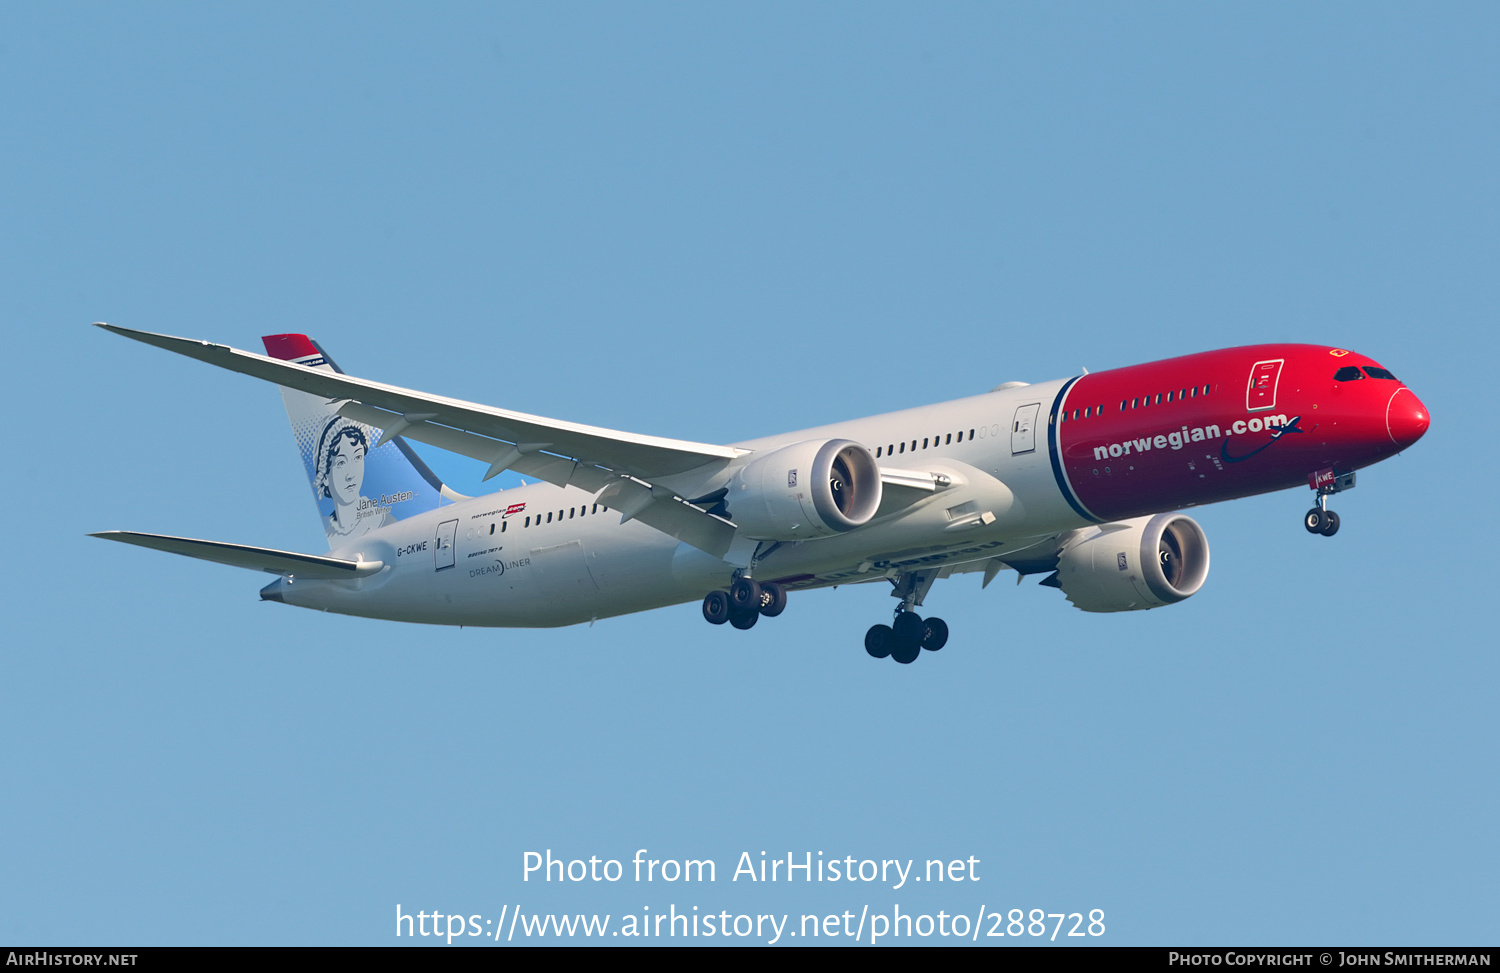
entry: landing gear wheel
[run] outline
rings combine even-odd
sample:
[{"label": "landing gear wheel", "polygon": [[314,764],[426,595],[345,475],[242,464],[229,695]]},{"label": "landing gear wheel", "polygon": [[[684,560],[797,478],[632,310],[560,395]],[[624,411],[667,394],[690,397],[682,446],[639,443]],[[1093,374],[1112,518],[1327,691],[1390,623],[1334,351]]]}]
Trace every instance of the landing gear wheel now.
[{"label": "landing gear wheel", "polygon": [[733,610],[728,619],[732,627],[741,630],[747,630],[753,627],[760,617],[758,612],[753,610],[746,611]]},{"label": "landing gear wheel", "polygon": [[915,660],[920,652],[922,640],[926,633],[926,625],[921,617],[912,612],[902,611],[895,618],[892,625],[894,642],[890,656],[901,664],[909,664]]},{"label": "landing gear wheel", "polygon": [[898,641],[920,646],[926,630],[924,620],[913,612],[904,611],[897,615],[892,624],[893,630]]},{"label": "landing gear wheel", "polygon": [[772,583],[760,585],[761,592],[759,603],[759,613],[766,617],[775,617],[780,615],[785,609],[787,601],[786,589],[780,585]]},{"label": "landing gear wheel", "polygon": [[730,619],[731,613],[731,608],[727,594],[721,590],[715,590],[707,594],[704,599],[702,609],[704,617],[710,624],[721,625]]},{"label": "landing gear wheel", "polygon": [[922,648],[934,652],[943,648],[948,639],[948,626],[941,618],[927,618],[924,625],[925,630],[921,643]]},{"label": "landing gear wheel", "polygon": [[1315,506],[1307,512],[1304,517],[1304,526],[1308,532],[1316,534],[1323,533],[1326,525],[1325,517],[1327,516],[1323,510]]},{"label": "landing gear wheel", "polygon": [[1319,532],[1324,536],[1332,536],[1337,533],[1340,525],[1339,515],[1333,511],[1326,511],[1324,514],[1326,522]]},{"label": "landing gear wheel", "polygon": [[752,579],[742,577],[736,580],[731,584],[728,595],[731,606],[739,610],[754,610],[758,612],[760,604],[762,591],[761,586]]},{"label": "landing gear wheel", "polygon": [[865,637],[865,648],[868,654],[874,658],[881,659],[890,656],[895,642],[894,633],[890,626],[878,624],[868,630]]}]

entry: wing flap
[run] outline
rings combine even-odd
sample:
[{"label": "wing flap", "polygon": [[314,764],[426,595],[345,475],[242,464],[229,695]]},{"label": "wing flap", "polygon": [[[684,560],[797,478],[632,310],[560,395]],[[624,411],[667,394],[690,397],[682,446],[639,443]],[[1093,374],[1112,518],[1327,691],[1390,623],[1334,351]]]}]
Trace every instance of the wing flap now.
[{"label": "wing flap", "polygon": [[951,480],[948,476],[925,471],[892,468],[883,466],[879,468],[883,486],[903,488],[928,493],[932,493],[942,486],[946,486]]},{"label": "wing flap", "polygon": [[[574,486],[593,492],[601,490],[613,476],[611,472],[592,464],[540,451],[544,446],[522,443],[520,448],[511,443],[424,420],[410,424],[402,430],[402,436],[491,464],[493,474],[508,469],[560,486]],[[381,428],[397,419],[392,413],[359,403],[347,403],[338,409],[339,415]]]},{"label": "wing flap", "polygon": [[944,474],[881,466],[880,471],[882,486],[882,500],[875,516],[881,518],[902,510],[930,497],[937,491],[950,485],[952,479]]},{"label": "wing flap", "polygon": [[621,522],[635,519],[715,557],[725,558],[735,538],[736,528],[732,523],[715,516],[661,487],[654,487],[634,480],[621,478],[610,483],[599,496],[599,502],[621,513]]},{"label": "wing flap", "polygon": [[237,567],[309,579],[351,579],[375,574],[385,566],[382,561],[359,561],[198,539],[125,531],[107,531],[88,535],[95,537]]}]

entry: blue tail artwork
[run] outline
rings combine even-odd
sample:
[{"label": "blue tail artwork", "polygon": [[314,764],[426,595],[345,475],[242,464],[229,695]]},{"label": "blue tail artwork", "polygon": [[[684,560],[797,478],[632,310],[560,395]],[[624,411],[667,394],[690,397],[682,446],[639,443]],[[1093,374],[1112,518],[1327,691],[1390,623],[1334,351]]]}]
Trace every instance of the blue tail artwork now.
[{"label": "blue tail artwork", "polygon": [[[400,436],[380,444],[382,430],[339,416],[336,410],[340,403],[282,386],[282,397],[332,551],[375,529],[464,498],[448,489]],[[321,348],[304,334],[264,336],[263,340],[268,356],[313,368],[342,373]]]}]

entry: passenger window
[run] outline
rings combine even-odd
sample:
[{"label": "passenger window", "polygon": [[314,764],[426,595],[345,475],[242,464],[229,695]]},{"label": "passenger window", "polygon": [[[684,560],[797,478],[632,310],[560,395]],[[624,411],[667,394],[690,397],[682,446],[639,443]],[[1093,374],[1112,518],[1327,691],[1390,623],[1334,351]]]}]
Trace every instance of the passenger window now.
[{"label": "passenger window", "polygon": [[492,535],[495,533],[495,524],[492,522],[489,527],[489,534]]},{"label": "passenger window", "polygon": [[1350,381],[1363,379],[1364,377],[1359,368],[1352,366],[1346,366],[1337,370],[1334,376],[1334,381]]},{"label": "passenger window", "polygon": [[900,448],[899,453],[904,454],[906,446],[905,442],[900,444]]},{"label": "passenger window", "polygon": [[945,445],[947,444],[951,444],[953,440],[952,434],[947,434]]},{"label": "passenger window", "polygon": [[964,433],[961,429],[957,434],[957,442],[961,443],[964,437]]},{"label": "passenger window", "polygon": [[574,518],[576,508],[569,508],[568,515],[570,520]]},{"label": "passenger window", "polygon": [[911,447],[912,451],[916,451],[917,447],[917,440],[913,439],[911,443]]},{"label": "passenger window", "polygon": [[1174,393],[1169,391],[1166,395],[1166,402],[1170,404],[1173,400]]},{"label": "passenger window", "polygon": [[524,527],[529,528],[531,519],[528,515],[525,519]]},{"label": "passenger window", "polygon": [[502,521],[501,526],[501,533],[503,534],[506,530],[508,526],[508,521]]},{"label": "passenger window", "polygon": [[1395,376],[1387,370],[1373,366],[1364,366],[1363,369],[1366,374],[1375,379],[1396,380]]},{"label": "passenger window", "polygon": [[1131,408],[1134,409],[1139,406],[1139,399],[1134,397],[1131,401]]},{"label": "passenger window", "polygon": [[927,450],[929,441],[926,437],[922,441],[922,448]]},{"label": "passenger window", "polygon": [[971,428],[969,431],[969,439],[972,440],[975,435],[975,429]]},{"label": "passenger window", "polygon": [[878,446],[876,455],[879,459],[882,455],[882,448]]}]

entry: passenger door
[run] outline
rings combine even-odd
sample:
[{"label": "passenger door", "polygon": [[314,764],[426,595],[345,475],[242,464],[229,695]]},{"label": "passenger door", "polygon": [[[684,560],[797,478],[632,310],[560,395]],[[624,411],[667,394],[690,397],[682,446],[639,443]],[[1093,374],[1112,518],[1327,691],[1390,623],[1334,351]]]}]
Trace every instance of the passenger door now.
[{"label": "passenger door", "polygon": [[1013,421],[1012,434],[1012,455],[1026,453],[1035,451],[1035,428],[1040,406],[1038,402],[1018,407]]}]

